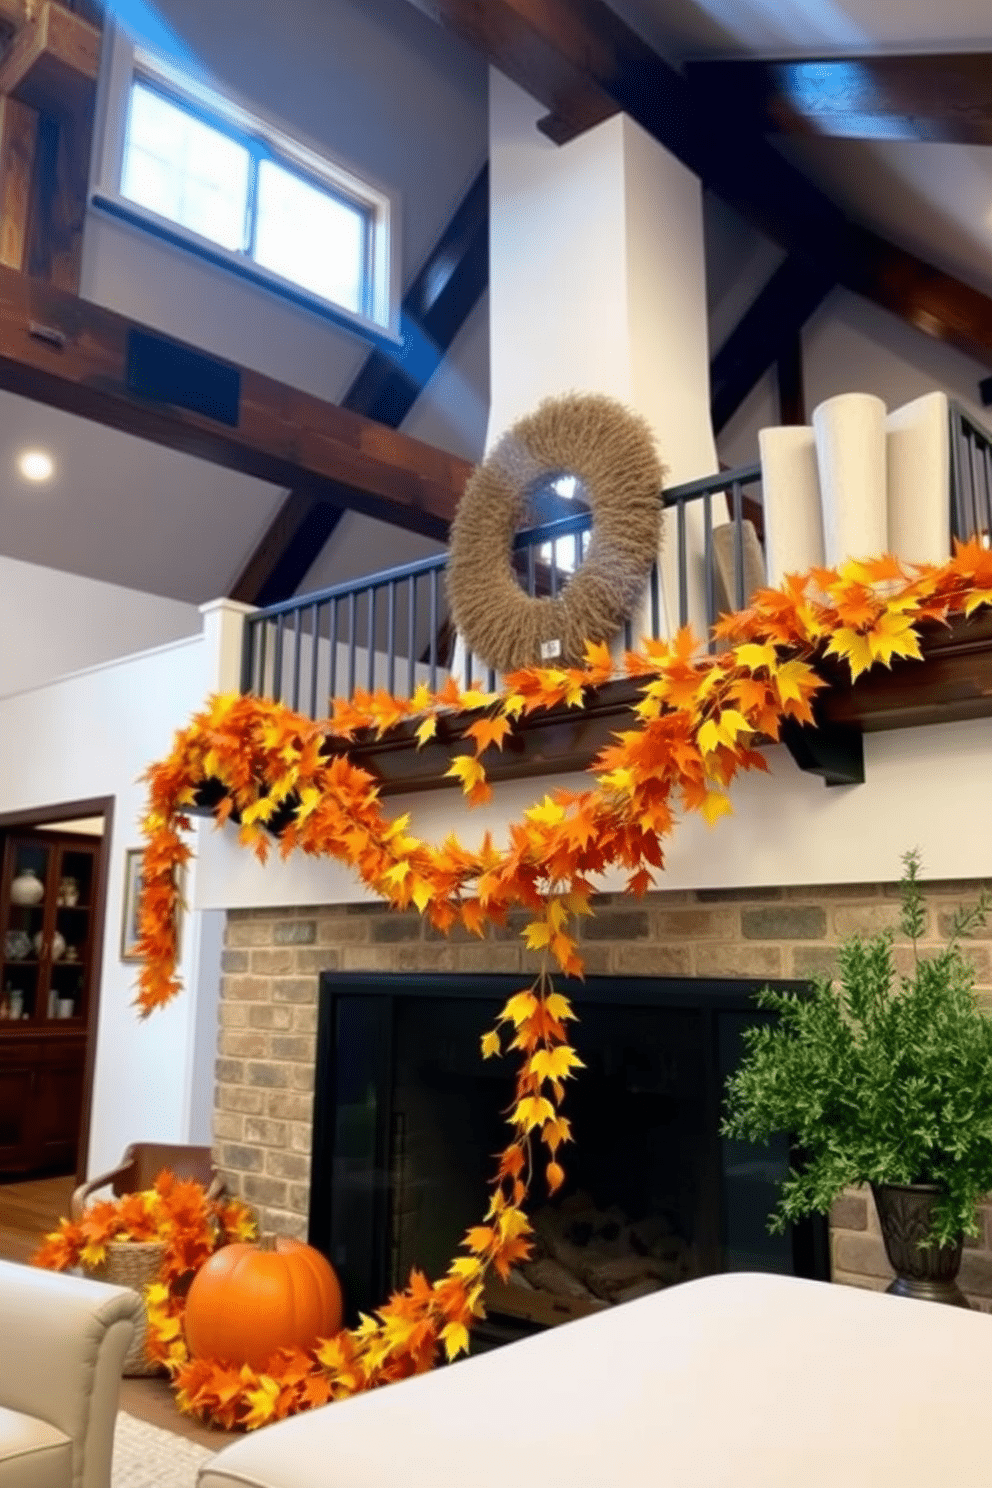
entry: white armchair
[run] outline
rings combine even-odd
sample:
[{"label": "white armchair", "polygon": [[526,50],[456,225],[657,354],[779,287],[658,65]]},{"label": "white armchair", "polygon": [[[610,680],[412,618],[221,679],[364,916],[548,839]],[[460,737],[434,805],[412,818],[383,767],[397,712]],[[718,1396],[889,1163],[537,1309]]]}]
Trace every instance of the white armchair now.
[{"label": "white armchair", "polygon": [[141,1299],[131,1290],[9,1262],[0,1262],[0,1488],[108,1488],[121,1366],[141,1314]]}]

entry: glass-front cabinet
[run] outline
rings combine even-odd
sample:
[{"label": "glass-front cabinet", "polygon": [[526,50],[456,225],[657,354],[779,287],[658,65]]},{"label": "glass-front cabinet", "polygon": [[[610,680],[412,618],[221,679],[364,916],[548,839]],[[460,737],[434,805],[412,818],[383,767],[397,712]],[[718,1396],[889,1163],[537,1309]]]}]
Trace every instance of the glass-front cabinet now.
[{"label": "glass-front cabinet", "polygon": [[74,1164],[82,1104],[86,1030],[92,986],[101,838],[24,829],[4,835],[0,889],[0,1173],[63,1170]]},{"label": "glass-front cabinet", "polygon": [[68,1020],[82,1022],[86,1015],[98,842],[60,840],[41,834],[8,838],[4,852],[2,974],[0,985],[0,1021],[43,1023]]}]

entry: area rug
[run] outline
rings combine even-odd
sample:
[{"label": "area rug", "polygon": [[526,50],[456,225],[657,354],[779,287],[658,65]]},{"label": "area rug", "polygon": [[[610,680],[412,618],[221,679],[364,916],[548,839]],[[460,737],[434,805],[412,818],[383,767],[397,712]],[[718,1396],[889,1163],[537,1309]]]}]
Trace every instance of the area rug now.
[{"label": "area rug", "polygon": [[208,1448],[119,1411],[116,1421],[111,1481],[111,1488],[194,1488],[198,1468],[215,1454]]}]

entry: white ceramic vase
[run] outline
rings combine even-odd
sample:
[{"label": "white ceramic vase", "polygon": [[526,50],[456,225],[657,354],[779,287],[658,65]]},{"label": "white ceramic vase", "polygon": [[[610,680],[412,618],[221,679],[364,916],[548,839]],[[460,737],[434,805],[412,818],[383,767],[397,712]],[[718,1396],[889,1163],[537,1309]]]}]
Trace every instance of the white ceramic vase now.
[{"label": "white ceramic vase", "polygon": [[44,885],[33,869],[26,869],[19,873],[12,881],[10,887],[10,899],[12,904],[22,907],[31,907],[40,903],[44,896]]}]

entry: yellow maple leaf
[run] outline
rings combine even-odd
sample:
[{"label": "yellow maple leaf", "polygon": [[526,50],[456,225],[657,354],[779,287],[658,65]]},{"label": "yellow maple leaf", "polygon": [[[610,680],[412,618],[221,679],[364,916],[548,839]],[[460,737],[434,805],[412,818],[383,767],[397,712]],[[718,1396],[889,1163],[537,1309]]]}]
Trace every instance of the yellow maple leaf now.
[{"label": "yellow maple leaf", "polygon": [[799,660],[790,660],[777,669],[774,680],[780,697],[783,703],[793,700],[799,702],[823,685],[811,666]]},{"label": "yellow maple leaf", "polygon": [[446,1356],[449,1362],[453,1361],[460,1353],[467,1352],[469,1345],[469,1335],[467,1327],[461,1322],[453,1322],[446,1325],[440,1336],[445,1349]]},{"label": "yellow maple leaf", "polygon": [[486,783],[486,776],[484,768],[476,757],[463,755],[455,758],[445,774],[456,778],[461,781],[463,792],[468,795],[476,788]]},{"label": "yellow maple leaf", "polygon": [[552,930],[549,924],[544,921],[532,921],[525,927],[524,936],[527,948],[531,950],[538,950],[550,945]]},{"label": "yellow maple leaf", "polygon": [[[853,681],[872,666],[874,658],[867,637],[847,627],[840,627],[832,636],[826,648],[827,653],[836,655],[848,663]],[[778,680],[781,685],[781,672]]]},{"label": "yellow maple leaf", "polygon": [[560,1045],[552,1050],[538,1050],[530,1059],[529,1070],[541,1080],[563,1080],[569,1078],[574,1069],[586,1067],[574,1050],[567,1045]]},{"label": "yellow maple leaf", "polygon": [[700,810],[708,824],[712,826],[723,816],[731,814],[733,809],[728,797],[719,791],[707,791],[705,796],[700,806]]},{"label": "yellow maple leaf", "polygon": [[762,668],[775,669],[777,665],[777,652],[773,643],[745,643],[735,648],[733,654],[736,664],[753,672]]},{"label": "yellow maple leaf", "polygon": [[273,1418],[281,1386],[274,1379],[266,1375],[259,1375],[257,1388],[245,1390],[245,1397],[251,1407],[243,1423],[245,1429],[252,1430],[264,1425]]},{"label": "yellow maple leaf", "polygon": [[419,725],[415,731],[418,749],[435,737],[437,728],[437,714],[431,714]]},{"label": "yellow maple leaf", "polygon": [[491,1030],[483,1036],[481,1042],[482,1054],[484,1058],[488,1058],[499,1055],[502,1052],[499,1034],[497,1030]]},{"label": "yellow maple leaf", "polygon": [[512,1021],[516,1027],[520,1027],[524,1022],[532,1016],[537,1009],[537,999],[531,991],[522,991],[512,996],[505,1005],[500,1016],[500,1021]]},{"label": "yellow maple leaf", "polygon": [[524,814],[527,819],[540,824],[555,825],[559,824],[565,817],[565,809],[546,794],[543,801],[539,804],[526,810]]},{"label": "yellow maple leaf", "polygon": [[888,666],[893,657],[903,657],[922,660],[922,655],[918,637],[911,620],[904,615],[884,613],[867,636],[873,659]]},{"label": "yellow maple leaf", "polygon": [[525,1132],[542,1125],[547,1121],[554,1119],[555,1111],[550,1101],[543,1097],[529,1096],[522,1099],[518,1102],[510,1119],[513,1124],[522,1127]]},{"label": "yellow maple leaf", "polygon": [[568,999],[563,994],[552,992],[544,1000],[544,1005],[549,1015],[560,1023],[570,1020],[575,1020],[576,1016]]},{"label": "yellow maple leaf", "polygon": [[434,891],[429,881],[415,875],[410,892],[410,898],[422,915],[433,898]]}]

